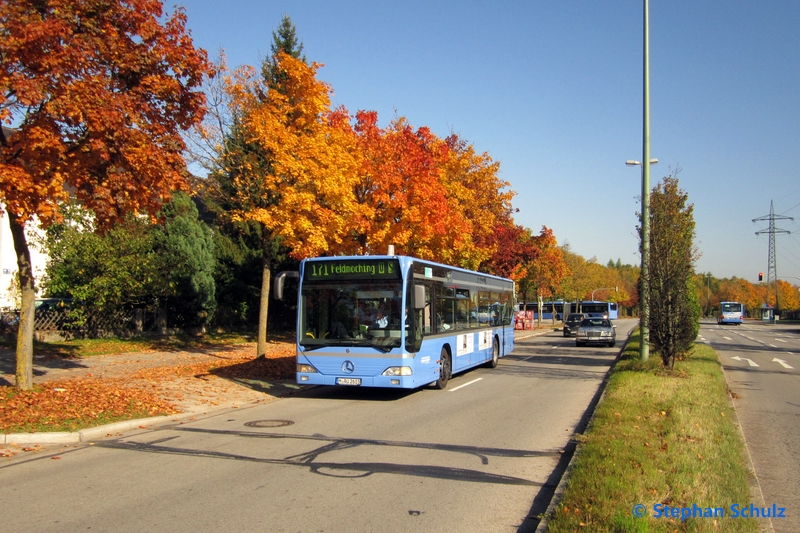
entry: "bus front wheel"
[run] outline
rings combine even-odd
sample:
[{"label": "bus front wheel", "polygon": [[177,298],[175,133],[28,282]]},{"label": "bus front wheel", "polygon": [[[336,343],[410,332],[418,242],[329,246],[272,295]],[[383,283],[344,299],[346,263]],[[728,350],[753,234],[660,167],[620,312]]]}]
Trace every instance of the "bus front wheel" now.
[{"label": "bus front wheel", "polygon": [[440,390],[445,389],[452,374],[452,369],[450,356],[447,350],[443,347],[441,352],[439,364],[439,377],[435,383],[435,388]]}]

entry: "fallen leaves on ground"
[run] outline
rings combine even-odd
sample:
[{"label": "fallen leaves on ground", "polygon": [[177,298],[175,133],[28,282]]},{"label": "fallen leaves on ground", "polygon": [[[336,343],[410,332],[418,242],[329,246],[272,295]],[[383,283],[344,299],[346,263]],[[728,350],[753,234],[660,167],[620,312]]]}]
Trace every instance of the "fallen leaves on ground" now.
[{"label": "fallen leaves on ground", "polygon": [[35,386],[32,390],[22,391],[5,387],[0,391],[0,429],[4,432],[33,432],[45,430],[72,431],[97,421],[104,423],[120,420],[169,414],[177,412],[173,406],[150,392],[135,388],[120,387],[117,383],[105,383],[102,379],[90,378],[48,382]]},{"label": "fallen leaves on ground", "polygon": [[222,350],[212,359],[194,363],[192,357],[179,357],[168,364],[147,368],[147,361],[131,366],[124,376],[119,375],[120,363],[114,364],[116,377],[99,377],[94,370],[82,377],[47,382],[37,385],[31,391],[20,391],[11,387],[0,387],[0,432],[7,433],[45,431],[72,431],[120,420],[178,413],[182,411],[181,405],[193,404],[219,405],[227,399],[234,398],[243,388],[230,380],[288,380],[294,378],[296,361],[293,346],[289,343],[270,344],[266,357],[254,359],[253,345]]}]

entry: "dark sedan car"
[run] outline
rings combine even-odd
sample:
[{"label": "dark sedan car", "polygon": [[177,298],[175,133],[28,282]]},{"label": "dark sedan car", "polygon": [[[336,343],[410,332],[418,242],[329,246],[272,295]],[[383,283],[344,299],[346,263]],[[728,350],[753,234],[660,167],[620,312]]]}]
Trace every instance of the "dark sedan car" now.
[{"label": "dark sedan car", "polygon": [[569,337],[576,333],[580,324],[586,317],[583,313],[572,313],[568,315],[567,319],[564,323],[563,328],[563,337]]},{"label": "dark sedan car", "polygon": [[615,346],[616,338],[615,326],[608,319],[598,318],[586,318],[581,322],[576,335],[576,346],[580,347],[589,344],[604,344],[610,347]]}]

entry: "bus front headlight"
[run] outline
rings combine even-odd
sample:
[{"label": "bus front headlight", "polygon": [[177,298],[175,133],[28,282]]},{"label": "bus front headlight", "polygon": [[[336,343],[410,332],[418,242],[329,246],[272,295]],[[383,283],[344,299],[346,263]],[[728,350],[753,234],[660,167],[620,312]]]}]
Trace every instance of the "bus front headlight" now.
[{"label": "bus front headlight", "polygon": [[299,373],[316,373],[318,372],[316,368],[312,365],[308,364],[302,364],[298,363],[296,366],[296,372]]},{"label": "bus front headlight", "polygon": [[390,367],[385,370],[382,374],[384,376],[408,376],[412,375],[412,369],[407,366],[400,366],[398,367]]}]

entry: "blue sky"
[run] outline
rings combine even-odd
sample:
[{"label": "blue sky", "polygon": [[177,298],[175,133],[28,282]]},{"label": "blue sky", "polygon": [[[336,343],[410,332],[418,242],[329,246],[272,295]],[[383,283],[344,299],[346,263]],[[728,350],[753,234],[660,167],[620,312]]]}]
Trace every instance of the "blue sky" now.
[{"label": "blue sky", "polygon": [[[325,64],[317,76],[332,86],[334,105],[377,111],[382,126],[396,116],[405,116],[415,127],[428,126],[440,137],[454,132],[501,163],[501,175],[515,192],[516,222],[537,231],[544,225],[552,228],[560,244],[568,243],[575,253],[600,261],[639,264],[636,213],[640,208],[641,170],[624,164],[627,159],[642,160],[642,0],[572,0],[515,2],[355,1],[183,0],[195,45],[206,49],[213,58],[224,48],[230,66],[259,64],[270,52],[272,34],[284,13],[292,17],[308,60]],[[679,167],[678,178],[695,209],[696,243],[702,255],[695,270],[756,281],[757,272],[767,270],[768,237],[754,235],[766,225],[751,220],[768,214],[773,200],[775,213],[796,218],[775,224],[794,233],[776,237],[777,275],[800,285],[800,256],[800,173],[795,159],[800,149],[800,2],[794,0],[668,0],[650,0],[651,157],[660,159],[650,172],[653,184]]]}]

